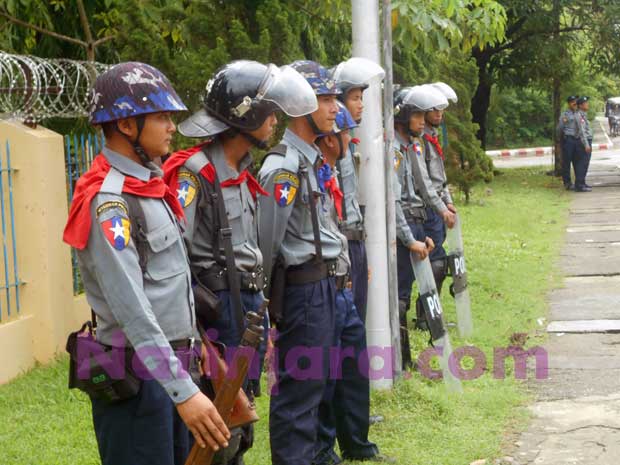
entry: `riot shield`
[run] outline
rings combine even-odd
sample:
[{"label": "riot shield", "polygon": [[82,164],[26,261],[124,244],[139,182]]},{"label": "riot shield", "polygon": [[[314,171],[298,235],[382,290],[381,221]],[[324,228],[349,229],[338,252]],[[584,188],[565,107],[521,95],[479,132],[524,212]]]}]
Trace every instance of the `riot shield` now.
[{"label": "riot shield", "polygon": [[453,228],[447,230],[448,265],[453,282],[450,286],[450,293],[454,296],[456,309],[458,330],[461,337],[471,337],[473,333],[473,323],[471,313],[471,307],[469,291],[467,285],[467,272],[465,260],[460,218],[457,213],[455,224]]},{"label": "riot shield", "polygon": [[429,258],[428,257],[423,260],[419,260],[411,253],[411,261],[417,283],[419,288],[422,305],[424,309],[426,319],[434,346],[443,349],[441,360],[441,366],[444,382],[449,391],[457,392],[461,392],[462,388],[460,380],[452,373],[449,366],[449,362],[452,352],[449,336],[443,325],[443,312],[440,299],[437,290]]}]

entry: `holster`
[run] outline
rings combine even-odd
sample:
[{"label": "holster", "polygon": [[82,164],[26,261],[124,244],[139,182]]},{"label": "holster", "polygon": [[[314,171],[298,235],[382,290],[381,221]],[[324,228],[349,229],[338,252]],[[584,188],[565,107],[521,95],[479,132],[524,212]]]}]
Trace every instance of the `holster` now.
[{"label": "holster", "polygon": [[283,258],[279,255],[275,262],[272,270],[269,295],[269,305],[268,309],[269,313],[270,321],[277,325],[283,317],[284,303],[286,280],[286,270]]},{"label": "holster", "polygon": [[193,280],[194,282],[192,288],[194,293],[194,297],[196,313],[197,318],[202,322],[203,326],[208,326],[218,320],[221,316],[221,302],[219,298],[214,292],[201,282],[201,281],[193,272]]},{"label": "holster", "polygon": [[[131,369],[131,353],[123,349],[113,348],[100,343],[94,338],[92,322],[87,320],[82,326],[80,330],[70,334],[67,339],[66,350],[70,356],[68,388],[78,388],[92,398],[102,400],[108,403],[114,403],[134,397],[140,391],[141,381]],[[119,360],[124,362],[124,373],[119,377],[114,377],[110,374],[119,371],[119,366],[114,366]],[[107,352],[113,356],[100,361],[92,354]],[[80,354],[89,354],[87,359],[81,359]],[[79,376],[86,372],[88,376]]]}]

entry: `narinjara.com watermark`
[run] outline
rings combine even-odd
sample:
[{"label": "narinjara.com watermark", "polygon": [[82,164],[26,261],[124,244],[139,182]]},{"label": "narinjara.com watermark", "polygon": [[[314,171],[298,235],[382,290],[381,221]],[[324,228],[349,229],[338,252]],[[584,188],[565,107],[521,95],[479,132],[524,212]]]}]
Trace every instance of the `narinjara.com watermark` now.
[{"label": "narinjara.com watermark", "polygon": [[[371,346],[360,350],[353,347],[324,347],[294,346],[282,352],[276,343],[270,358],[268,369],[276,375],[274,393],[277,393],[277,382],[280,375],[301,381],[330,379],[338,380],[343,378],[343,372],[350,373],[353,369],[370,380],[392,379],[395,356],[392,346],[381,347]],[[90,378],[92,362],[96,361],[112,379],[122,379],[125,375],[126,363],[130,363],[132,372],[142,380],[156,379],[162,381],[187,377],[190,358],[200,356],[200,346],[174,352],[181,363],[175,364],[170,347],[143,346],[135,350],[131,357],[127,357],[126,341],[122,331],[114,336],[114,348],[107,350],[97,344],[78,344],[77,359],[77,374],[80,379]],[[525,349],[516,345],[503,348],[495,348],[493,354],[493,378],[506,379],[506,360],[512,357],[514,364],[514,378],[526,380],[528,371],[528,359],[535,358],[535,377],[538,381],[548,377],[548,352],[540,346]],[[482,376],[488,367],[486,353],[474,346],[463,346],[453,350],[448,359],[448,366],[452,375],[461,380],[473,380]],[[222,354],[208,354],[207,372],[219,373],[217,356],[221,356],[228,366],[227,377],[235,378],[238,363],[240,357],[247,357],[249,367],[248,378],[259,379],[261,371],[260,362],[263,354],[250,347],[225,347]],[[432,360],[436,357],[443,357],[443,347],[428,347],[417,358],[417,370],[424,377],[435,380],[444,377],[441,370],[432,368]],[[217,332],[209,329],[208,335],[211,340],[217,340]],[[465,359],[471,360],[467,364],[470,368],[463,368]]]}]

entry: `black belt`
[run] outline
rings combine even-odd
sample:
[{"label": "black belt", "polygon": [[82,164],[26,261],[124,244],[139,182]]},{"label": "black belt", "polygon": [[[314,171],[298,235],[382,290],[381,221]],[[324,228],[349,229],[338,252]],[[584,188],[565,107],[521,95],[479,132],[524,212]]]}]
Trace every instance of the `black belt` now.
[{"label": "black belt", "polygon": [[345,289],[350,280],[349,274],[345,275],[336,276],[335,278],[336,286],[337,290],[341,290]]},{"label": "black belt", "polygon": [[411,207],[403,209],[403,212],[406,220],[410,223],[422,224],[426,221],[428,217],[424,208]]},{"label": "black belt", "polygon": [[286,285],[298,285],[316,282],[328,277],[332,277],[335,276],[336,268],[336,260],[318,262],[313,260],[312,260],[300,265],[291,266],[286,269]]},{"label": "black belt", "polygon": [[168,342],[174,351],[179,351],[188,350],[194,347],[195,342],[194,338],[187,338],[185,339],[176,340]]},{"label": "black belt", "polygon": [[341,232],[344,234],[348,241],[362,241],[365,239],[365,235],[363,230],[345,230]]},{"label": "black belt", "polygon": [[[212,268],[211,269],[202,271],[198,276],[201,283],[212,291],[229,290],[230,288],[226,271],[226,268],[222,268],[216,271]],[[265,283],[264,275],[262,267],[258,267],[255,271],[250,272],[236,271],[240,279],[240,288],[247,291],[256,292],[263,290]]]}]

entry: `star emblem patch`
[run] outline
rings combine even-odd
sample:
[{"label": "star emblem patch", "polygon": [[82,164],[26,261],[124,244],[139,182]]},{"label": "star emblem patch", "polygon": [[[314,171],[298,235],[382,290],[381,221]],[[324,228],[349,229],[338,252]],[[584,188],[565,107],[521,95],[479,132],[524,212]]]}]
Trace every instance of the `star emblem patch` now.
[{"label": "star emblem patch", "polygon": [[114,248],[120,251],[124,249],[128,245],[130,237],[130,222],[128,219],[121,216],[115,216],[110,219],[102,222],[101,225],[105,236]]},{"label": "star emblem patch", "polygon": [[290,205],[295,198],[299,185],[299,181],[297,177],[290,173],[279,173],[274,180],[274,198],[277,204],[282,207]]},{"label": "star emblem patch", "polygon": [[179,182],[179,186],[177,190],[177,198],[183,208],[187,207],[192,203],[195,198],[196,194],[196,190],[194,186],[187,180],[183,180]]}]

